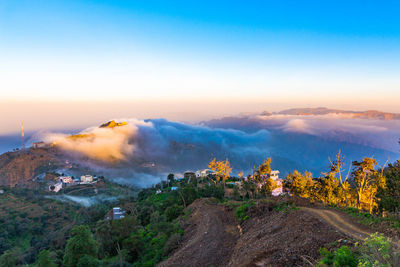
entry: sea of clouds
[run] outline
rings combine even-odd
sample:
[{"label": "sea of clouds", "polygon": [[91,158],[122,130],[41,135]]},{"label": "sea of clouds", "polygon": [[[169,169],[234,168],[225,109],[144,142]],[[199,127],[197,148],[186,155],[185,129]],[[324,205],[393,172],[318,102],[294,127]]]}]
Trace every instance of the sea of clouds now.
[{"label": "sea of clouds", "polygon": [[328,158],[333,156],[341,148],[348,160],[360,160],[364,157],[375,157],[380,162],[397,160],[399,149],[397,141],[400,136],[400,121],[396,120],[389,121],[379,120],[356,119],[343,115],[329,114],[308,116],[288,115],[260,115],[226,118],[201,123],[196,125],[171,121],[163,119],[140,120],[136,119],[119,119],[115,121],[127,121],[128,125],[111,128],[90,127],[81,132],[86,138],[69,138],[67,134],[49,133],[44,135],[45,142],[53,142],[79,159],[88,159],[87,164],[115,180],[144,186],[158,182],[171,172],[181,175],[185,171],[206,168],[209,161],[214,158],[221,159],[229,158],[236,173],[240,171],[250,172],[253,167],[258,165],[267,157],[272,157],[272,167],[280,170],[283,176],[295,169],[314,171],[315,176],[328,167]]}]

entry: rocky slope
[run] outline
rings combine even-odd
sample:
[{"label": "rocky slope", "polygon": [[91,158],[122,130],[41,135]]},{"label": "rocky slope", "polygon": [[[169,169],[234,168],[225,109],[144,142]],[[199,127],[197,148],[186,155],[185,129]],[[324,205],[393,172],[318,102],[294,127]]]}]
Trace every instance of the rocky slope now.
[{"label": "rocky slope", "polygon": [[8,186],[13,187],[19,185],[29,186],[31,184],[34,177],[42,173],[55,170],[63,166],[62,156],[61,153],[54,148],[39,148],[35,149],[31,148],[24,151],[8,152],[0,155],[0,186]]}]

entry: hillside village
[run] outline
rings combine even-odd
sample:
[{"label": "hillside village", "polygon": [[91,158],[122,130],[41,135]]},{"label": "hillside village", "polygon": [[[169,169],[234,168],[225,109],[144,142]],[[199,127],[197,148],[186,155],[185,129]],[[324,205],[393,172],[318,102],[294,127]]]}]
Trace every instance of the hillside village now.
[{"label": "hillside village", "polygon": [[[270,179],[274,182],[274,187],[271,192],[271,196],[277,196],[285,194],[290,194],[289,190],[283,188],[283,179],[279,178],[279,170],[271,170],[270,173],[264,174],[260,176],[255,185],[258,189],[262,189]],[[190,171],[184,172],[183,177],[176,179],[180,181],[186,180],[190,182],[195,179],[199,182],[206,182],[210,183],[210,181],[215,182],[217,178],[218,173],[210,169],[202,169],[194,172]],[[229,176],[225,182],[226,186],[233,188],[237,188],[241,191],[243,188],[243,183],[246,182],[255,181],[255,175],[249,175],[245,177],[233,177]]]},{"label": "hillside village", "polygon": [[55,181],[48,181],[49,187],[48,185],[49,191],[56,192],[58,192],[63,188],[69,187],[77,185],[82,185],[93,184],[97,183],[98,179],[97,176],[93,176],[86,174],[88,175],[83,175],[79,178],[75,178],[72,176],[59,176],[55,178]]}]

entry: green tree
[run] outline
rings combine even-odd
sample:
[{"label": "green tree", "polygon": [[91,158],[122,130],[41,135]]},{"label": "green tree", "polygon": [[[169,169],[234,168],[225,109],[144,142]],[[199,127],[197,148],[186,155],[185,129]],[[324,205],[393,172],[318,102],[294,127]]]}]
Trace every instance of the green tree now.
[{"label": "green tree", "polygon": [[[122,219],[112,221],[111,226],[112,224],[112,235],[116,241],[117,242],[122,242],[122,240],[130,236],[131,233],[140,227],[140,226],[139,222],[136,216],[130,216],[126,217]],[[114,243],[114,251],[115,249],[115,241]]]},{"label": "green tree", "polygon": [[276,181],[271,178],[267,178],[264,183],[261,189],[263,189],[262,190],[264,194],[269,196],[272,195],[272,191],[278,187],[278,185]]},{"label": "green tree", "polygon": [[185,200],[187,206],[188,205],[189,205],[198,198],[198,194],[195,188],[191,185],[186,185],[182,190],[182,194]]},{"label": "green tree", "polygon": [[339,183],[336,177],[331,174],[333,173],[325,173],[325,176],[321,177],[317,179],[317,189],[319,194],[325,205],[328,204],[334,204],[337,202],[337,198],[336,194]]},{"label": "green tree", "polygon": [[0,257],[0,266],[3,267],[15,267],[16,265],[16,260],[15,256],[16,256],[14,252],[10,250],[6,250]]},{"label": "green tree", "polygon": [[71,229],[72,237],[68,241],[66,246],[65,251],[63,262],[65,266],[70,267],[74,267],[78,265],[79,259],[86,255],[91,256],[97,259],[98,247],[98,243],[93,237],[92,233],[87,225],[82,225],[78,226],[74,226],[72,230]]},{"label": "green tree", "polygon": [[329,158],[331,165],[331,171],[330,169],[331,174],[338,177],[339,184],[341,187],[344,194],[345,202],[345,206],[347,207],[349,203],[348,198],[350,187],[349,181],[348,181],[352,165],[350,163],[349,169],[346,175],[345,176],[343,175],[344,169],[344,157],[342,154],[340,149],[333,161],[332,162]]},{"label": "green tree", "polygon": [[258,173],[263,176],[267,175],[271,173],[271,168],[270,166],[271,162],[271,158],[267,158],[258,168]]},{"label": "green tree", "polygon": [[353,172],[353,178],[357,196],[357,208],[362,209],[363,205],[369,208],[370,213],[372,213],[372,209],[376,202],[375,196],[379,188],[385,188],[386,180],[384,176],[375,169],[377,162],[374,158],[364,158],[362,162],[354,161],[353,164],[356,168]]},{"label": "green tree", "polygon": [[400,160],[397,160],[397,162],[393,164],[389,164],[389,166],[384,170],[384,174],[386,178],[386,188],[380,188],[377,195],[379,199],[378,203],[380,212],[385,211],[393,212],[397,213],[400,212]]},{"label": "green tree", "polygon": [[311,173],[306,171],[303,176],[299,171],[295,170],[294,172],[289,174],[285,180],[284,183],[285,187],[289,189],[292,194],[303,197],[307,198],[311,197],[312,193],[313,183],[312,175]]},{"label": "green tree", "polygon": [[51,256],[51,254],[49,250],[42,250],[38,255],[37,261],[36,262],[36,266],[39,267],[55,267],[57,266],[55,262],[53,260]]},{"label": "green tree", "polygon": [[183,207],[176,204],[173,205],[169,207],[165,210],[165,214],[167,218],[168,221],[171,221],[178,217],[182,212],[183,211]]},{"label": "green tree", "polygon": [[100,261],[96,258],[92,256],[88,255],[85,255],[79,259],[78,262],[77,267],[98,267],[100,263]]},{"label": "green tree", "polygon": [[99,246],[101,258],[103,258],[103,256],[112,256],[116,254],[115,248],[114,246],[115,240],[113,236],[112,231],[111,221],[105,220],[101,220],[96,223],[95,233],[96,239],[99,242],[100,246]]},{"label": "green tree", "polygon": [[231,172],[232,172],[232,168],[228,159],[227,159],[224,161],[216,161],[216,158],[215,158],[209,163],[208,167],[215,172],[216,172],[216,176],[217,180],[218,181],[222,179],[223,182],[228,179]]},{"label": "green tree", "polygon": [[168,174],[167,179],[169,183],[170,187],[172,185],[175,179],[174,180],[174,175],[175,174],[172,173]]}]

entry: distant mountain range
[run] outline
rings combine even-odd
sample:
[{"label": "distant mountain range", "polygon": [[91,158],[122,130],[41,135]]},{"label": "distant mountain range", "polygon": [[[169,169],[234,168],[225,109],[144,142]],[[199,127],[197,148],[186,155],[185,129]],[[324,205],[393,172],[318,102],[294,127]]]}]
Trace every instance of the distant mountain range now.
[{"label": "distant mountain range", "polygon": [[301,116],[314,115],[321,115],[334,114],[347,115],[353,118],[371,119],[380,120],[400,120],[400,113],[391,113],[378,111],[374,110],[360,111],[351,111],[347,110],[331,109],[324,107],[319,107],[317,108],[297,108],[289,109],[278,112],[271,112],[265,111],[260,114],[266,116],[275,114],[288,115],[297,115]]}]

